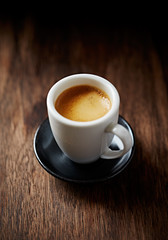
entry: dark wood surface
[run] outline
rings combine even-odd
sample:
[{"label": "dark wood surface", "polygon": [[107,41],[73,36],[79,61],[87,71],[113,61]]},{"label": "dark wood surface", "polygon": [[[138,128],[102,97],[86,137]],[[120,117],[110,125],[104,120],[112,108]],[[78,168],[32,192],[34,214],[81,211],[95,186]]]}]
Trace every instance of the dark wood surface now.
[{"label": "dark wood surface", "polygon": [[[166,35],[159,25],[155,27],[143,25],[126,26],[109,24],[98,24],[89,22],[58,24],[35,21],[31,18],[25,18],[21,21],[14,21],[2,18],[0,22],[0,239],[87,239],[118,239],[141,240],[168,239],[168,119],[168,47]],[[64,76],[82,72],[95,74],[105,77],[115,85],[119,92],[121,99],[120,113],[130,124],[134,131],[136,139],[136,149],[135,154],[129,166],[121,173],[110,181],[103,183],[88,185],[84,185],[68,183],[55,178],[47,173],[37,161],[33,151],[33,140],[35,132],[38,126],[47,116],[45,101],[48,91],[53,84]]]}]

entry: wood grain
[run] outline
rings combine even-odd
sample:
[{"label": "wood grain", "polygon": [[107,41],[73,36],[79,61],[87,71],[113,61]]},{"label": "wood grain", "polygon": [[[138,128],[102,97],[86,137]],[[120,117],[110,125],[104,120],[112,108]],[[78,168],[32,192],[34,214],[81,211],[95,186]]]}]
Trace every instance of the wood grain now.
[{"label": "wood grain", "polygon": [[[168,213],[168,127],[167,123],[168,113],[167,109],[168,103],[168,70],[167,66],[168,48],[164,33],[160,31],[161,39],[153,29],[121,26],[88,24],[83,22],[78,24],[70,23],[66,25],[54,25],[49,22],[45,25],[26,17],[23,21],[15,22],[4,20],[0,22],[0,174],[0,239],[102,239],[142,239],[167,239]],[[115,85],[121,96],[120,114],[129,122],[134,130],[136,138],[136,151],[131,163],[122,173],[110,181],[101,184],[85,185],[72,184],[56,179],[43,170],[36,159],[33,150],[33,138],[38,125],[47,117],[45,100],[49,89],[57,81],[63,77],[72,74],[81,72],[93,73],[105,77]]]}]

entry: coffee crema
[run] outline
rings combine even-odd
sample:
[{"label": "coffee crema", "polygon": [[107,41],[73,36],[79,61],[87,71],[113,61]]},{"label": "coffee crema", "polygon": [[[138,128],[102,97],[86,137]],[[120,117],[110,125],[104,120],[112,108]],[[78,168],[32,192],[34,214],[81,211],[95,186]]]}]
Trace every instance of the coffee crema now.
[{"label": "coffee crema", "polygon": [[74,121],[79,121],[83,122],[95,120],[104,116],[111,108],[112,104],[109,97],[105,92],[101,90],[96,87],[88,85],[81,85],[77,86],[71,87],[62,92],[58,97],[55,102],[55,109],[64,117]]}]

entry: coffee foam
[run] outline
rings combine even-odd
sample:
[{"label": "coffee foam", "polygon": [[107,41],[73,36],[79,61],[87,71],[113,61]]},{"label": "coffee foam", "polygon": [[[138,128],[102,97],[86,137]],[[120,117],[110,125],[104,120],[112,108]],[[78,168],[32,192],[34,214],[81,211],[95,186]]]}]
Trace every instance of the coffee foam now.
[{"label": "coffee foam", "polygon": [[110,109],[112,104],[107,94],[103,91],[95,87],[87,85],[81,85],[73,87],[72,87],[62,92],[58,97],[55,103],[55,107],[58,112],[63,116],[71,120],[84,122],[85,121],[90,121],[95,120],[105,115]]}]

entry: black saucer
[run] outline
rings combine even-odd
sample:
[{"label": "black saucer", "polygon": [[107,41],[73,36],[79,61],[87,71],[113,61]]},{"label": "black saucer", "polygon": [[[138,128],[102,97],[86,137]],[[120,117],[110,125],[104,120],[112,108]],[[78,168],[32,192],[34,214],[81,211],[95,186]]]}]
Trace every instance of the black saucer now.
[{"label": "black saucer", "polygon": [[[115,159],[110,160],[100,159],[93,163],[84,165],[79,164],[75,163],[65,156],[56,143],[52,134],[49,123],[48,118],[40,125],[35,134],[34,139],[34,151],[38,161],[47,172],[60,179],[72,182],[83,183],[88,183],[99,182],[104,181],[110,179],[122,171],[127,165],[130,161],[133,155],[135,146],[134,135],[132,130],[128,123],[120,116],[118,123],[126,127],[131,134],[133,141],[133,147],[123,157]],[[118,150],[120,145],[120,140],[115,136],[111,144],[110,148],[114,150]]]}]

